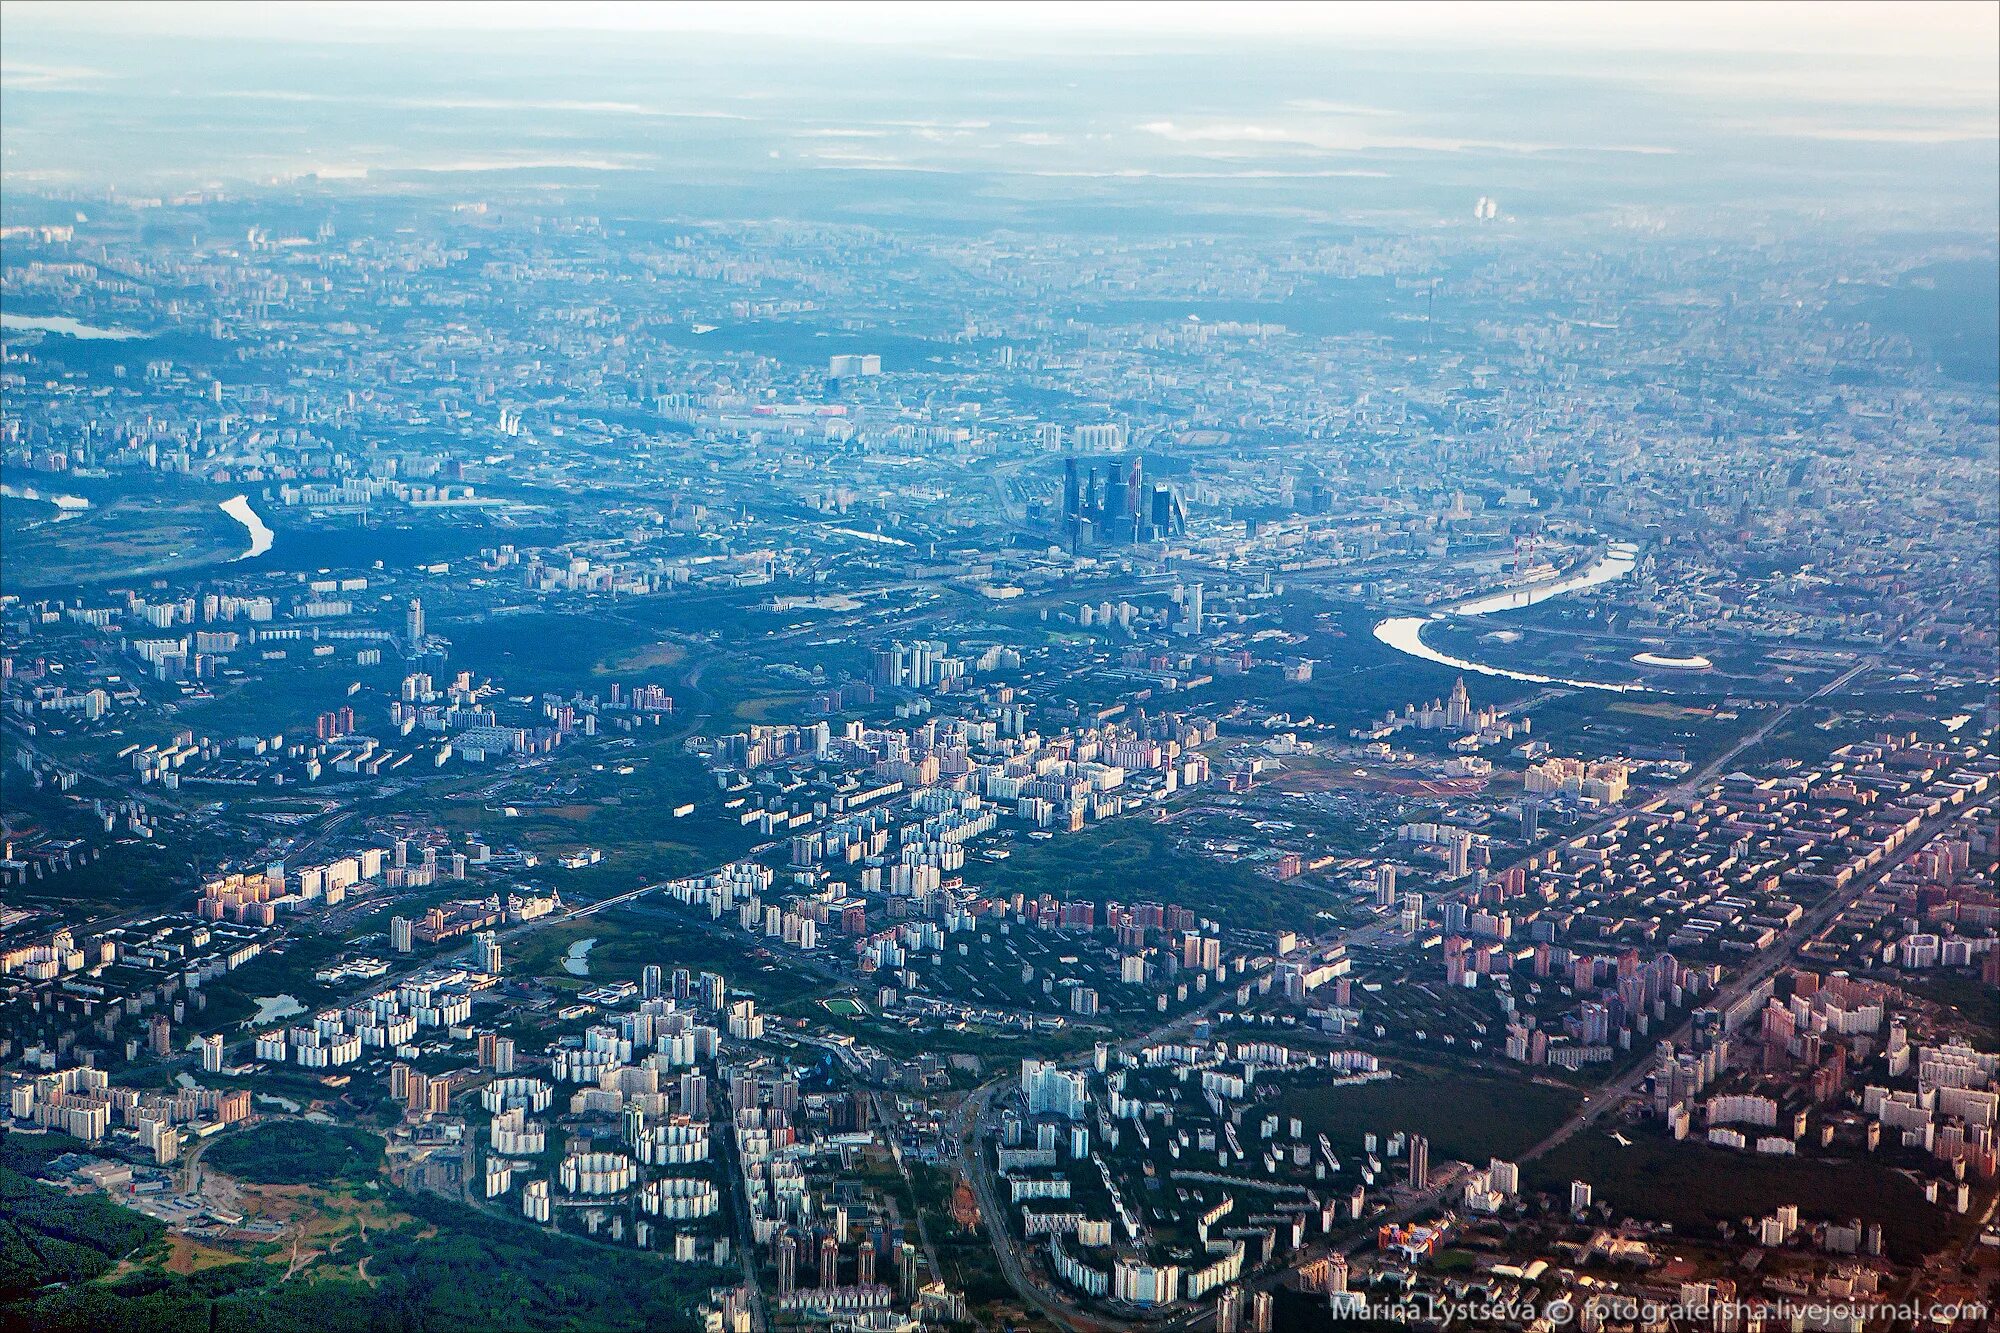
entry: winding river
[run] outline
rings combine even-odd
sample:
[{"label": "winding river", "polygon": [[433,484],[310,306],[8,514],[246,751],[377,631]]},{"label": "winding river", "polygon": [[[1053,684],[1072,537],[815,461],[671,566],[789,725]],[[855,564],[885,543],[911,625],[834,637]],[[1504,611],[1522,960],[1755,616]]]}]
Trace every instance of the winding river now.
[{"label": "winding river", "polygon": [[0,497],[42,502],[52,504],[65,516],[83,512],[92,507],[87,499],[70,495],[56,494],[46,494],[33,487],[16,487],[10,484],[0,484]]},{"label": "winding river", "polygon": [[590,976],[589,969],[588,956],[598,940],[593,937],[573,942],[562,962],[563,969],[572,976],[585,977]]},{"label": "winding river", "polygon": [[1626,575],[1636,567],[1639,548],[1635,543],[1611,542],[1603,555],[1583,571],[1565,578],[1481,597],[1427,616],[1393,617],[1376,624],[1373,637],[1390,647],[1420,659],[1474,673],[1532,683],[1616,692],[1649,692],[1645,685],[1569,679],[1493,666],[1444,653],[1424,643],[1421,633],[1427,624],[1447,617],[1470,617],[1527,607],[1563,594],[1611,582]]},{"label": "winding river", "polygon": [[92,326],[66,316],[39,317],[0,313],[0,328],[51,333],[88,341],[104,340],[119,341],[141,338],[145,335],[133,330]]},{"label": "winding river", "polygon": [[251,504],[247,495],[239,494],[220,504],[220,508],[245,527],[250,539],[250,547],[232,560],[238,561],[254,558],[267,552],[272,546],[275,535]]}]

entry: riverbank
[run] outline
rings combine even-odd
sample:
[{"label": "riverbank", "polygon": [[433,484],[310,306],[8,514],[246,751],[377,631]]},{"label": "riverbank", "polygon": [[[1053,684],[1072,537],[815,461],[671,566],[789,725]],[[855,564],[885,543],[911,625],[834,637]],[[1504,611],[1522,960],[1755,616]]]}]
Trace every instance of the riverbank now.
[{"label": "riverbank", "polygon": [[1525,608],[1564,594],[1608,583],[1629,575],[1637,565],[1639,546],[1629,542],[1610,542],[1602,556],[1578,574],[1535,585],[1478,597],[1426,616],[1391,617],[1374,626],[1373,636],[1385,645],[1416,658],[1463,671],[1543,685],[1554,685],[1618,693],[1651,692],[1648,686],[1632,682],[1610,682],[1575,679],[1505,668],[1443,652],[1423,642],[1424,627],[1447,617],[1466,618]]},{"label": "riverbank", "polygon": [[0,497],[50,504],[63,513],[79,513],[91,508],[90,501],[81,497],[62,494],[46,494],[33,487],[19,487],[9,484],[0,483]]}]

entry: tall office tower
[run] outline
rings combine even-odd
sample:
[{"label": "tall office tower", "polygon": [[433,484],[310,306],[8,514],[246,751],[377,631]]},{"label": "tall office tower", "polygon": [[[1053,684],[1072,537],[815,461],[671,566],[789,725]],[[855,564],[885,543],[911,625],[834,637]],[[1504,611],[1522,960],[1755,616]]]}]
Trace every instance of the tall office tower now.
[{"label": "tall office tower", "polygon": [[873,1285],[875,1281],[875,1247],[869,1239],[863,1238],[857,1249],[857,1285],[864,1287]]},{"label": "tall office tower", "polygon": [[1131,491],[1119,474],[1119,464],[1113,463],[1107,470],[1103,508],[1103,528],[1102,539],[1107,542],[1129,541],[1132,534]]},{"label": "tall office tower", "polygon": [[1128,533],[1121,533],[1121,538],[1138,541],[1146,525],[1146,514],[1143,506],[1142,481],[1142,458],[1134,454],[1127,467],[1125,509],[1131,520],[1132,530]]},{"label": "tall office tower", "polygon": [[155,1013],[149,1022],[149,1047],[152,1054],[161,1057],[172,1055],[172,1020],[166,1013]]},{"label": "tall office tower", "polygon": [[838,1287],[838,1243],[834,1235],[828,1234],[822,1238],[819,1249],[818,1280],[819,1287],[823,1290],[831,1291]]},{"label": "tall office tower", "polygon": [[390,924],[390,947],[394,952],[407,954],[413,951],[413,924],[407,917],[392,917]]},{"label": "tall office tower", "polygon": [[794,1293],[796,1285],[796,1241],[789,1231],[779,1237],[777,1252],[777,1277],[778,1295],[782,1301]]},{"label": "tall office tower", "polygon": [[1082,513],[1082,497],[1077,459],[1068,456],[1064,461],[1063,518],[1062,531],[1064,538],[1073,544],[1077,541]]},{"label": "tall office tower", "polygon": [[1204,618],[1203,605],[1204,587],[1198,582],[1189,586],[1185,595],[1183,615],[1183,632],[1192,636],[1200,636],[1203,631]]},{"label": "tall office tower", "polygon": [[647,964],[642,971],[642,998],[647,999],[659,998],[662,994],[664,973],[662,966],[655,964]]},{"label": "tall office tower", "polygon": [[412,652],[422,651],[426,635],[424,609],[420,599],[413,597],[408,606],[405,618],[405,636],[407,644]]},{"label": "tall office tower", "polygon": [[1407,1151],[1408,1155],[1409,1183],[1412,1188],[1420,1190],[1427,1188],[1429,1176],[1429,1155],[1428,1140],[1423,1135],[1413,1135],[1409,1137]]}]

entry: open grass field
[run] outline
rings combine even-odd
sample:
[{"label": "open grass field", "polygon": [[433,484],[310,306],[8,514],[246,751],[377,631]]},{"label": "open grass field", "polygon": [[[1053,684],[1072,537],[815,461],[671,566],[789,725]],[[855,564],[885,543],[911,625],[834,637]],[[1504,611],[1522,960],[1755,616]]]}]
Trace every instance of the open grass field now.
[{"label": "open grass field", "polygon": [[1877,1161],[1760,1156],[1650,1135],[1636,1136],[1628,1148],[1602,1132],[1579,1135],[1523,1170],[1524,1187],[1562,1194],[1576,1178],[1590,1182],[1598,1198],[1625,1214],[1666,1222],[1689,1236],[1714,1236],[1719,1222],[1740,1227],[1786,1203],[1798,1205],[1802,1218],[1821,1222],[1854,1219],[1881,1223],[1889,1256],[1908,1262],[1931,1250],[1964,1219],[1926,1203],[1913,1180]]},{"label": "open grass field", "polygon": [[[506,961],[506,972],[543,978],[565,988],[580,989],[611,982],[639,980],[645,964],[653,963],[670,972],[677,967],[722,973],[732,989],[740,989],[773,1006],[818,994],[825,986],[747,939],[711,934],[680,918],[678,908],[644,902],[535,932],[515,946]],[[565,970],[562,963],[571,946],[585,939],[596,940],[586,956],[587,977],[577,977]]]},{"label": "open grass field", "polygon": [[1288,1092],[1279,1100],[1279,1113],[1303,1119],[1307,1133],[1325,1132],[1337,1152],[1359,1152],[1364,1134],[1375,1132],[1385,1137],[1398,1131],[1421,1133],[1431,1141],[1432,1160],[1459,1159],[1482,1165],[1491,1157],[1509,1158],[1544,1138],[1570,1115],[1579,1100],[1572,1091],[1526,1080],[1400,1068],[1394,1080],[1348,1087],[1301,1087]]},{"label": "open grass field", "polygon": [[1939,970],[1919,975],[1902,975],[1894,978],[1896,984],[1921,997],[1953,1008],[1970,1043],[1980,1050],[2000,1052],[2000,1007],[1993,990],[1969,970]]},{"label": "open grass field", "polygon": [[1688,761],[1697,765],[1721,753],[1760,722],[1762,716],[1753,709],[1717,717],[1712,699],[1682,698],[1670,703],[1660,700],[1637,702],[1593,692],[1579,691],[1541,701],[1530,712],[1534,738],[1548,741],[1559,753],[1589,755],[1680,750]]},{"label": "open grass field", "polygon": [[514,693],[546,689],[565,690],[574,688],[578,677],[595,673],[602,664],[608,672],[623,674],[626,668],[609,665],[628,655],[652,645],[652,633],[644,627],[579,609],[575,611],[533,611],[468,620],[440,619],[434,628],[451,639],[453,665],[471,667],[477,674],[490,675]]},{"label": "open grass field", "polygon": [[229,1251],[205,1244],[190,1237],[176,1234],[168,1237],[166,1258],[160,1264],[166,1271],[181,1275],[188,1275],[238,1262],[240,1257]]},{"label": "open grass field", "polygon": [[[223,679],[214,683],[215,698],[183,706],[179,717],[202,733],[225,736],[285,734],[294,739],[309,735],[318,713],[345,705],[354,707],[366,726],[380,716],[384,697],[392,697],[401,677],[400,664],[357,667],[352,650],[314,659],[307,648],[291,644],[286,662],[260,664],[256,679],[238,681]],[[365,689],[359,697],[348,694],[349,688],[359,682]]]},{"label": "open grass field", "polygon": [[666,642],[656,642],[612,653],[595,665],[592,670],[595,675],[625,675],[663,672],[681,663],[687,657],[687,650],[680,645]]},{"label": "open grass field", "polygon": [[[754,838],[728,810],[699,761],[684,752],[678,739],[649,729],[633,744],[576,746],[495,797],[427,805],[421,791],[405,798],[410,815],[437,819],[454,837],[475,833],[494,847],[518,847],[542,857],[536,877],[571,897],[587,899],[628,890],[640,884],[706,870],[747,850]],[[596,865],[567,871],[554,864],[562,854],[585,847],[596,848],[604,858]],[[673,812],[686,804],[695,809],[678,819]]]},{"label": "open grass field", "polygon": [[1305,924],[1320,904],[1238,863],[1223,862],[1177,847],[1168,828],[1139,817],[1124,817],[1075,834],[1061,834],[1047,841],[1016,841],[1007,861],[967,863],[967,883],[990,893],[1026,892],[1031,897],[1045,892],[1066,900],[1155,901],[1189,908],[1233,926],[1264,930]]},{"label": "open grass field", "polygon": [[53,505],[9,499],[0,504],[0,542],[5,546],[9,590],[18,592],[149,577],[225,560],[241,553],[247,543],[243,527],[218,507],[234,492],[202,486],[128,494],[95,487],[90,509],[55,522]]}]

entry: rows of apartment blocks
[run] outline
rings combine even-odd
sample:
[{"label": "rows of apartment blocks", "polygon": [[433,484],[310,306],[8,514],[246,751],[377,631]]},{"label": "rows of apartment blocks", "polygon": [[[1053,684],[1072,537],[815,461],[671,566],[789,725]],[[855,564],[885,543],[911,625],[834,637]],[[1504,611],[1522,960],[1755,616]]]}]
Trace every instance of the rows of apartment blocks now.
[{"label": "rows of apartment blocks", "polygon": [[188,1136],[205,1138],[251,1114],[251,1093],[244,1089],[226,1091],[192,1088],[166,1093],[112,1085],[104,1070],[88,1066],[74,1066],[55,1071],[5,1075],[8,1114],[16,1121],[92,1143],[128,1136],[158,1165],[174,1162]]},{"label": "rows of apartment blocks", "polygon": [[897,1305],[911,1314],[944,1298],[916,1243],[909,1239],[893,1203],[868,1191],[855,1192],[846,1187],[849,1172],[861,1155],[882,1149],[870,1098],[858,1092],[806,1091],[794,1068],[769,1056],[755,1056],[726,1069],[733,1138],[739,1165],[738,1183],[748,1207],[752,1240],[766,1252],[774,1272],[778,1308],[810,1318],[861,1316],[883,1320]]},{"label": "rows of apartment blocks", "polygon": [[[1664,811],[1635,813],[1596,833],[1541,853],[1480,886],[1477,896],[1489,910],[1465,919],[1475,943],[1458,953],[1470,962],[1456,980],[1529,962],[1538,977],[1564,965],[1554,950],[1566,941],[1569,967],[1601,968],[1600,955],[1623,947],[1620,977],[1640,964],[1635,950],[1665,946],[1693,952],[1754,953],[1769,947],[1805,914],[1803,903],[1840,890],[1906,845],[1923,821],[1980,795],[1993,785],[1996,761],[1970,747],[1954,751],[1920,746],[1908,762],[1924,764],[1920,778],[1885,771],[1871,750],[1848,748],[1829,767],[1837,771],[1854,758],[1851,773],[1804,772],[1772,780],[1733,775],[1705,793]],[[1949,869],[1969,855],[1970,840],[1948,839],[1935,868]],[[1593,976],[1571,978],[1578,994],[1591,994]],[[1509,945],[1518,929],[1535,942],[1531,950]],[[1885,791],[1897,804],[1876,804]],[[1505,910],[1517,902],[1526,912]]]},{"label": "rows of apartment blocks", "polygon": [[1995,884],[2000,865],[2000,794],[1989,788],[1978,805],[1966,804],[1950,822],[1934,828],[1916,852],[1843,909],[1835,923],[1844,938],[1836,946],[1833,933],[1807,947],[1817,961],[1860,967],[1885,966],[1916,975],[1936,969],[1975,968],[1984,985],[2000,985],[2000,887]]},{"label": "rows of apartment blocks", "polygon": [[[1296,1117],[1285,1128],[1278,1114],[1260,1114],[1248,1152],[1240,1137],[1260,1076],[1306,1076],[1339,1082],[1383,1078],[1374,1056],[1354,1051],[1312,1052],[1261,1041],[1159,1043],[1136,1052],[1113,1053],[1100,1045],[1089,1070],[1073,1071],[1039,1061],[1024,1061],[1021,1085],[1024,1116],[1005,1113],[997,1156],[1001,1178],[1029,1239],[1045,1235],[1051,1263],[1062,1280],[1085,1294],[1150,1306],[1197,1300],[1336,1224],[1336,1219],[1361,1217],[1367,1188],[1391,1183],[1377,1159],[1359,1165],[1353,1190],[1334,1183],[1344,1164],[1323,1135],[1309,1141]],[[1219,1192],[1221,1198],[1196,1219],[1194,1242],[1207,1261],[1166,1257],[1144,1214],[1127,1196],[1145,1188],[1129,1174],[1134,1150],[1146,1161],[1163,1152],[1177,1186]],[[1107,1216],[1067,1207],[1077,1175],[1101,1185],[1111,1205]],[[1255,1207],[1239,1207],[1239,1198],[1256,1199]],[[1101,1080],[1101,1102],[1092,1089]]]}]

